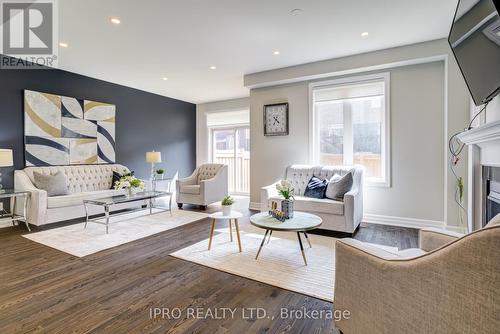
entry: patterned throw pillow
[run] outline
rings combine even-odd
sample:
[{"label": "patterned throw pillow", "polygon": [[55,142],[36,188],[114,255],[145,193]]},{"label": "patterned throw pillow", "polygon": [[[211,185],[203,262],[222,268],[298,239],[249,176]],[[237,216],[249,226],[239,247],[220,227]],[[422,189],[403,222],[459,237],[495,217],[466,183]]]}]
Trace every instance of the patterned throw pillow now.
[{"label": "patterned throw pillow", "polygon": [[313,176],[308,183],[306,188],[304,194],[305,197],[316,198],[320,198],[320,199],[325,197],[325,192],[327,188],[328,181],[326,180],[322,180],[318,178]]},{"label": "patterned throw pillow", "polygon": [[345,194],[351,190],[353,183],[353,177],[351,171],[345,175],[341,177],[340,175],[334,175],[330,180],[326,189],[325,197],[331,199],[336,200],[343,201]]},{"label": "patterned throw pillow", "polygon": [[52,175],[46,175],[36,172],[33,173],[34,179],[34,185],[39,189],[45,190],[47,192],[47,196],[51,197],[54,196],[60,196],[69,194],[67,186],[66,179],[64,174],[60,172]]}]

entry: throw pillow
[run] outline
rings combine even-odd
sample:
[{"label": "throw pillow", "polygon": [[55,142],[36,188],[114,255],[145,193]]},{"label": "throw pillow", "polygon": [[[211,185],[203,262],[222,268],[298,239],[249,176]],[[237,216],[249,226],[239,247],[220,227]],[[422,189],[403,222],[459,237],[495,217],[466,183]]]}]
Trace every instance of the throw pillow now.
[{"label": "throw pillow", "polygon": [[304,194],[305,197],[316,198],[324,198],[325,196],[325,192],[327,188],[328,181],[326,180],[322,180],[318,178],[313,176],[308,183],[306,188]]},{"label": "throw pillow", "polygon": [[34,179],[34,185],[39,189],[45,190],[47,192],[47,196],[51,197],[56,196],[66,195],[69,193],[67,187],[66,178],[64,174],[60,172],[52,175],[46,175],[36,172],[33,173]]},{"label": "throw pillow", "polygon": [[120,181],[121,178],[123,177],[130,176],[134,176],[134,171],[129,171],[131,172],[121,174],[121,173],[114,171],[113,170],[113,175],[112,179],[111,188],[109,189],[114,190],[114,188],[115,182]]},{"label": "throw pillow", "polygon": [[351,190],[353,183],[353,177],[351,172],[350,172],[343,176],[335,175],[331,178],[326,190],[325,196],[330,199],[343,201],[344,196],[347,192]]}]

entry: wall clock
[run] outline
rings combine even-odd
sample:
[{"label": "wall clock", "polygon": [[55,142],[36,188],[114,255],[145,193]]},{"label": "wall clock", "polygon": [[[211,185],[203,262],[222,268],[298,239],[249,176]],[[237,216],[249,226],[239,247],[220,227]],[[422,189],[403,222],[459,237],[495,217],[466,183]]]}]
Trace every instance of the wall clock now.
[{"label": "wall clock", "polygon": [[277,104],[264,105],[264,135],[269,136],[289,135],[289,114],[288,103],[279,103]]}]

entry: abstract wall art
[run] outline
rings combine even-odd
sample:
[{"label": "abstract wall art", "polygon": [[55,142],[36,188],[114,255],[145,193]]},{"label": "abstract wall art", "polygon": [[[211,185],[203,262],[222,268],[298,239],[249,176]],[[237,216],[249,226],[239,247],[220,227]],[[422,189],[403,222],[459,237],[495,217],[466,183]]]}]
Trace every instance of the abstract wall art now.
[{"label": "abstract wall art", "polygon": [[115,125],[116,109],[115,105],[38,92],[25,89],[24,94],[25,128],[25,154],[26,166],[76,165],[81,164],[103,164],[115,162]]}]

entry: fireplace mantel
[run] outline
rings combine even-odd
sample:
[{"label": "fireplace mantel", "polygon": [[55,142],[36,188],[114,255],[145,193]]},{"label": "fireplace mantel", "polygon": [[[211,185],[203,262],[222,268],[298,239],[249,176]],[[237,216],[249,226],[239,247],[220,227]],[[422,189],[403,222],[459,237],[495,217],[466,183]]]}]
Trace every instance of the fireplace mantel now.
[{"label": "fireplace mantel", "polygon": [[463,132],[456,136],[459,140],[468,145],[477,145],[481,147],[485,146],[489,147],[496,144],[500,148],[500,120],[495,122],[487,123],[467,131]]}]

